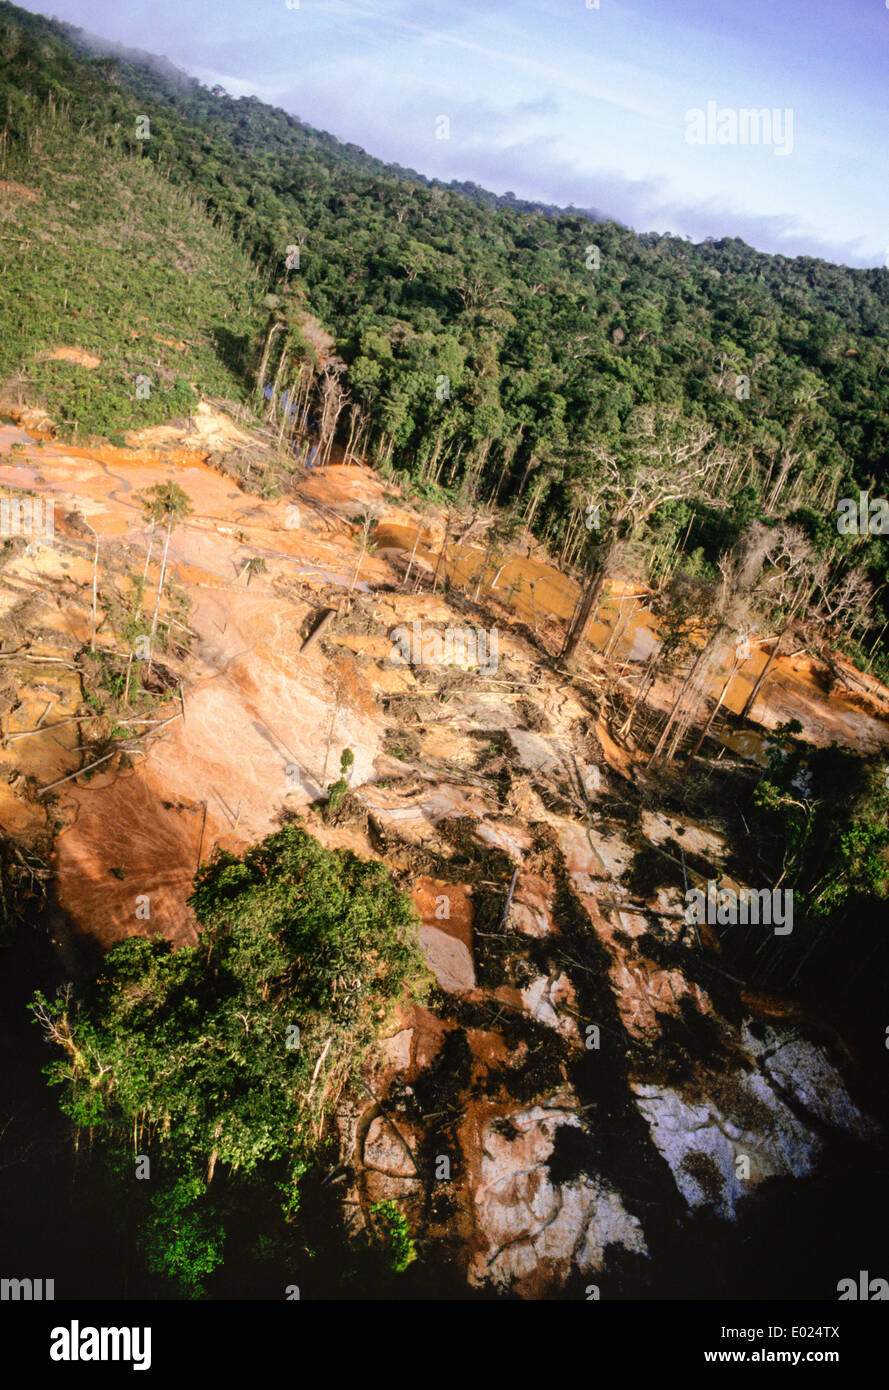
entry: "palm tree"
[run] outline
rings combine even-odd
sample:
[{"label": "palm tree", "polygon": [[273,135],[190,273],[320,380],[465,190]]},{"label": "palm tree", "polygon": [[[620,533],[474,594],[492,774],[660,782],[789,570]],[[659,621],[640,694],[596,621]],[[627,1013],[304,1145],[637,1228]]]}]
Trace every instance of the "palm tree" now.
[{"label": "palm tree", "polygon": [[255,556],[248,559],[245,563],[241,571],[242,576],[245,572],[247,576],[246,585],[248,588],[254,574],[262,574],[267,572],[268,567],[265,560],[259,556]]},{"label": "palm tree", "polygon": [[[159,523],[165,523],[166,529],[162,561],[151,628],[150,638],[152,645],[157,626],[160,602],[164,584],[169,543],[173,526],[191,512],[190,500],[182,489],[176,483],[169,481],[163,484],[156,484],[143,495],[143,513],[145,520],[151,522],[153,526]],[[149,659],[149,673],[153,658],[150,654]]]},{"label": "palm tree", "polygon": [[154,519],[148,516],[147,504],[143,504],[143,518],[151,521],[151,530],[149,534],[149,542],[142,579],[142,592],[144,592],[151,560],[154,540],[156,523]]}]

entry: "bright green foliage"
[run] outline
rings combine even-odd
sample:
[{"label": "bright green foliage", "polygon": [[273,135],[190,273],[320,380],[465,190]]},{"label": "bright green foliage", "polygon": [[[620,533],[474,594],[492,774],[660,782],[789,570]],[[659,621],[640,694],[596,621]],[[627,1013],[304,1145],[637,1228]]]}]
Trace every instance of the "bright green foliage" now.
[{"label": "bright green foliage", "polygon": [[794,738],[790,725],[778,728],[769,766],[753,792],[750,827],[756,860],[765,876],[759,883],[793,890],[793,933],[778,939],[756,926],[732,930],[725,939],[730,951],[739,950],[737,965],[749,982],[782,988],[802,986],[823,993],[834,1002],[854,990],[859,1005],[870,994],[877,1009],[889,952],[886,925],[889,885],[889,770],[884,757],[863,758],[835,745],[819,750]]},{"label": "bright green foliage", "polygon": [[268,837],[240,859],[220,853],[199,874],[192,901],[202,929],[199,945],[176,950],[164,939],[131,938],[109,951],[101,976],[79,1003],[37,1001],[51,1014],[66,1055],[51,1068],[53,1081],[66,1083],[65,1109],[80,1123],[130,1126],[138,1116],[155,1141],[172,1145],[183,1170],[205,1174],[213,1154],[217,1164],[247,1172],[278,1158],[297,1164],[315,1148],[322,1117],[350,1078],[404,990],[420,990],[426,975],[410,903],[392,884],[384,867],[344,851],[328,852],[300,828],[290,826]]},{"label": "bright green foliage", "polygon": [[145,1225],[140,1242],[145,1256],[147,1267],[153,1272],[174,1280],[186,1296],[195,1297],[204,1293],[204,1281],[221,1262],[224,1243],[224,1232],[216,1223],[215,1214],[209,1207],[204,1184],[198,1176],[179,1177],[171,1189],[159,1192],[151,1198],[151,1215]]},{"label": "bright green foliage", "polygon": [[[889,492],[889,426],[882,387],[889,342],[889,277],[884,269],[857,270],[806,257],[764,256],[734,237],[697,244],[487,192],[471,184],[444,185],[379,161],[278,109],[206,88],[162,60],[109,45],[100,59],[78,31],[0,3],[0,129],[9,130],[9,170],[22,177],[34,158],[52,204],[13,202],[12,216],[32,245],[12,252],[6,277],[12,331],[0,371],[17,366],[24,347],[32,388],[64,403],[63,418],[106,431],[180,411],[183,376],[216,394],[251,398],[264,345],[271,347],[262,376],[292,391],[319,366],[306,323],[331,336],[345,369],[338,379],[362,417],[360,450],[414,480],[421,495],[459,488],[467,499],[511,503],[570,563],[596,560],[583,509],[604,486],[603,458],[632,468],[640,409],[668,425],[679,440],[705,425],[725,459],[687,513],[652,517],[636,539],[643,560],[681,544],[705,577],[752,519],[793,520],[834,568],[862,566],[877,593],[865,631],[847,646],[856,659],[889,671],[876,648],[889,612],[889,550],[878,538],[838,537],[833,509],[837,497]],[[40,363],[37,347],[68,340],[75,324],[83,347],[105,348],[111,377],[63,363]],[[170,398],[134,403],[126,375],[160,351]],[[91,160],[73,139],[54,144],[48,100],[96,133],[101,145]],[[194,346],[185,354],[127,337],[130,329],[166,335],[166,326]],[[38,235],[48,207],[66,232],[50,243]],[[308,415],[317,414],[323,397],[316,372]],[[150,117],[151,138],[138,140],[136,116]],[[288,244],[300,247],[299,268],[285,267]],[[61,301],[70,281],[77,314],[65,313]],[[120,264],[133,267],[121,295]],[[250,270],[235,241],[249,252],[258,271]],[[210,208],[212,228],[192,199]]]},{"label": "bright green foliage", "polygon": [[885,758],[865,760],[851,751],[834,746],[819,750],[792,739],[773,748],[769,768],[755,790],[754,800],[763,834],[777,840],[788,885],[792,885],[804,910],[814,918],[843,917],[851,907],[859,912],[866,901],[883,902],[889,898],[889,796]]},{"label": "bright green foliage", "polygon": [[157,484],[147,490],[142,498],[143,514],[146,520],[155,523],[174,523],[192,512],[188,496],[177,483],[169,481]]},{"label": "bright green foliage", "polygon": [[[38,131],[25,147],[15,147],[0,175],[33,191],[37,198],[14,194],[4,199],[3,252],[0,262],[0,379],[24,372],[26,396],[41,401],[65,435],[114,436],[113,443],[124,444],[122,433],[192,413],[200,393],[246,400],[245,361],[267,315],[259,308],[263,284],[247,256],[222,231],[212,226],[200,202],[168,182],[149,160],[104,145],[60,115],[42,111]],[[58,347],[75,347],[101,359],[97,367],[48,357]]]},{"label": "bright green foliage", "polygon": [[346,748],[341,754],[340,763],[340,778],[328,786],[328,800],[325,810],[326,814],[335,811],[343,800],[348,790],[348,773],[354,762],[354,755],[350,749]]},{"label": "bright green foliage", "polygon": [[395,1273],[402,1273],[417,1257],[416,1247],[410,1237],[407,1220],[393,1201],[384,1201],[371,1205],[370,1212],[379,1225],[380,1233],[377,1237],[377,1242],[384,1247],[386,1262]]},{"label": "bright green foliage", "polygon": [[[188,1297],[199,1297],[222,1259],[231,1223],[242,1229],[254,1210],[261,1221],[275,1208],[288,1225],[299,1221],[300,1185],[318,1148],[323,1120],[400,999],[422,993],[429,978],[416,935],[417,920],[408,899],[393,886],[384,867],[344,851],[329,852],[298,827],[288,825],[240,858],[220,853],[200,871],[192,899],[201,928],[199,945],[175,950],[167,940],[132,937],[108,952],[100,977],[76,999],[69,988],[51,1003],[38,993],[31,1010],[62,1056],[46,1069],[51,1083],[63,1088],[62,1107],[79,1127],[89,1128],[118,1188],[131,1169],[134,1134],[153,1165],[150,1185],[135,1185],[144,1203],[137,1215],[137,1242],[148,1269]],[[396,1222],[392,1258],[403,1261],[409,1253]]]}]

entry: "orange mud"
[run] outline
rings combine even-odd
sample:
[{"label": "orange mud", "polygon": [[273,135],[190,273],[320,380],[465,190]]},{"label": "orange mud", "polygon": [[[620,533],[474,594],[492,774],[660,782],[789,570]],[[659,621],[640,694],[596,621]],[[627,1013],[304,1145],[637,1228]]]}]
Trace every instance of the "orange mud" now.
[{"label": "orange mud", "polygon": [[[780,656],[773,664],[753,706],[752,717],[767,730],[792,719],[799,719],[807,739],[819,746],[836,741],[868,753],[889,745],[889,691],[874,678],[853,673],[868,690],[859,694],[837,690],[827,694],[827,668],[813,658]],[[496,600],[517,612],[529,624],[547,617],[565,623],[573,616],[581,586],[556,569],[534,558],[514,554],[505,561],[486,560],[483,547],[469,546],[448,551],[446,570],[449,581],[473,593],[481,577],[480,598]],[[611,644],[610,655],[616,661],[631,664],[644,663],[660,642],[656,617],[645,607],[647,591],[626,581],[612,580],[600,606],[587,628],[587,641],[598,651]],[[722,700],[726,711],[740,713],[768,659],[768,651],[756,649],[753,636],[751,657],[740,665]],[[411,551],[417,535],[416,526],[386,519],[374,536],[381,547]],[[726,737],[726,745],[743,755],[767,761],[762,740],[748,731]],[[734,662],[734,647],[722,648],[706,689],[716,699]],[[675,682],[656,682],[648,700],[657,707],[668,710],[676,695]],[[441,538],[427,538],[424,530],[415,554],[433,569],[438,559]],[[851,664],[839,658],[838,667],[853,672]]]},{"label": "orange mud", "polygon": [[[229,419],[202,403],[187,433],[167,425],[130,437],[140,449],[87,449],[37,442],[17,427],[0,425],[0,486],[55,499],[56,541],[7,560],[0,585],[3,651],[27,649],[28,661],[0,664],[0,677],[18,681],[17,695],[0,708],[2,738],[41,729],[0,749],[0,826],[11,834],[33,834],[46,817],[63,822],[56,853],[61,906],[105,945],[137,931],[157,930],[177,941],[194,939],[186,898],[198,861],[219,845],[237,850],[277,827],[286,813],[307,808],[337,776],[340,750],[349,746],[356,756],[352,779],[373,815],[419,845],[435,838],[435,822],[445,815],[475,814],[482,802],[470,791],[432,787],[414,807],[400,810],[391,792],[375,787],[390,718],[373,697],[422,685],[422,673],[386,668],[386,645],[379,634],[331,634],[341,652],[355,652],[355,689],[338,713],[324,767],[333,701],[330,665],[318,643],[300,657],[303,632],[322,602],[342,601],[355,578],[361,517],[368,511],[387,517],[374,536],[378,549],[363,556],[356,589],[364,593],[401,582],[388,557],[412,547],[416,532],[378,475],[353,464],[316,470],[300,481],[296,500],[260,500],[201,460],[210,449],[256,442]],[[32,793],[73,772],[83,761],[82,692],[70,659],[90,636],[92,544],[65,516],[78,511],[99,536],[99,578],[112,573],[119,588],[141,572],[152,533],[142,516],[139,493],[174,478],[191,500],[192,513],[171,533],[169,579],[190,601],[191,650],[184,662],[167,662],[183,684],[185,719],[173,698],[158,713],[173,722],[143,736],[129,768],[114,758],[91,775],[66,782],[43,799]],[[780,660],[757,710],[765,727],[796,716],[813,742],[841,741],[862,748],[887,745],[889,724],[821,688],[815,662]],[[563,621],[572,613],[578,586],[541,561],[513,555],[498,573],[491,565],[482,591],[528,620],[544,614]],[[594,644],[603,645],[619,628],[613,654],[638,663],[657,641],[654,620],[630,587],[614,584],[590,631]],[[375,609],[383,631],[412,618],[448,623],[454,619],[444,599],[390,592]],[[470,768],[478,751],[450,714],[442,725],[424,729],[423,754]],[[450,922],[435,920],[424,883],[418,904],[429,925],[471,952],[471,902],[460,899]],[[479,574],[484,552],[469,547],[448,560],[450,581],[471,585]],[[527,838],[513,826],[488,821],[481,838],[519,858]],[[728,707],[738,710],[765,656],[757,652],[729,690]],[[143,612],[153,609],[163,537],[155,535]],[[100,607],[96,646],[120,654],[122,645]],[[431,538],[416,553],[433,566],[438,554]],[[570,690],[558,707],[548,695],[554,715],[569,717]],[[267,569],[248,578],[246,561],[262,557]],[[655,688],[654,700],[666,704],[673,692]],[[615,744],[608,763],[627,761]],[[501,658],[515,642],[503,632]]]},{"label": "orange mud", "polygon": [[40,355],[43,360],[53,360],[66,361],[92,369],[101,365],[101,358],[80,348],[69,346],[58,346]]},{"label": "orange mud", "polygon": [[0,180],[0,197],[18,197],[30,201],[37,201],[42,197],[42,193],[14,181]]}]

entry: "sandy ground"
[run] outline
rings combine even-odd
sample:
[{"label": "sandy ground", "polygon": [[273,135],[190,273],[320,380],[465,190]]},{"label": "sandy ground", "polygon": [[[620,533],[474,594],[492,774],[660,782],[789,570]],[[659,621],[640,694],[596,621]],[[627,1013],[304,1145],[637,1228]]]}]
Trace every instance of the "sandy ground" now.
[{"label": "sandy ground", "polygon": [[[336,775],[340,750],[349,746],[356,756],[351,780],[357,788],[375,781],[388,719],[376,699],[382,691],[423,690],[416,671],[392,666],[387,632],[396,622],[454,623],[448,604],[424,594],[381,597],[379,634],[338,631],[334,641],[352,664],[354,688],[330,724],[334,703],[331,664],[319,644],[300,657],[304,626],[333,594],[344,598],[358,567],[357,525],[368,512],[382,518],[377,550],[362,556],[357,593],[397,587],[399,571],[390,563],[416,536],[409,513],[371,471],[353,464],[314,471],[300,483],[297,498],[260,500],[203,461],[209,453],[257,446],[254,438],[217,410],[203,404],[188,428],[159,427],[130,438],[128,449],[87,450],[37,442],[17,426],[0,426],[0,486],[55,500],[56,540],[6,561],[0,587],[4,651],[27,647],[27,660],[0,664],[7,681],[0,822],[9,834],[35,834],[48,817],[64,825],[55,847],[60,899],[67,913],[105,945],[150,924],[177,942],[194,932],[185,899],[197,864],[218,845],[237,850],[279,825],[282,815],[308,806]],[[99,589],[106,566],[140,573],[151,537],[137,494],[173,478],[191,499],[192,514],[171,534],[169,572],[189,601],[190,653],[179,665],[185,718],[174,701],[163,708],[171,723],[142,739],[133,757],[62,785],[45,800],[32,794],[80,766],[84,725],[74,720],[84,697],[70,659],[89,634],[93,549],[67,518],[78,512],[99,538]],[[778,661],[764,713],[765,726],[797,716],[812,739],[872,748],[889,742],[889,726],[877,716],[879,693],[868,714],[842,697],[825,697],[811,661]],[[528,580],[536,583],[535,611],[564,617],[573,602],[569,580],[535,561],[516,555],[487,592],[529,617]],[[590,636],[600,646],[623,623],[618,652],[643,660],[654,638],[653,621],[627,587],[613,590]],[[463,742],[454,712],[428,728],[421,753],[444,764],[471,766],[476,750]],[[758,668],[756,662],[730,689],[728,706],[738,709]],[[100,650],[119,651],[120,641],[101,615],[96,641]],[[154,541],[145,609],[153,603],[162,540]],[[475,574],[482,552],[454,559],[453,578]],[[437,554],[431,532],[417,552],[433,565]],[[243,566],[256,556],[267,569],[248,578]],[[504,712],[494,704],[491,727],[504,728]],[[666,704],[672,691],[655,688],[654,702]],[[469,722],[484,728],[485,716],[475,706]],[[47,730],[19,741],[15,736],[43,725]],[[613,744],[611,762],[626,756]]]}]

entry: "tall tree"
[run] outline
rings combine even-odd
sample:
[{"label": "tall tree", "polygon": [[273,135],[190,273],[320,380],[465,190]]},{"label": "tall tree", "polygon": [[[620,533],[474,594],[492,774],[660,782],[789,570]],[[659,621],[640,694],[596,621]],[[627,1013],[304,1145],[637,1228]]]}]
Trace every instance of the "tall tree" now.
[{"label": "tall tree", "polygon": [[149,659],[149,673],[153,659],[153,643],[157,627],[160,603],[164,585],[170,537],[175,524],[192,512],[189,497],[177,483],[170,481],[163,484],[156,484],[143,495],[143,515],[148,522],[165,525],[165,535],[161,566],[150,634],[151,649]]},{"label": "tall tree", "polygon": [[592,492],[597,501],[590,504],[587,523],[605,523],[597,565],[588,580],[568,630],[561,655],[564,661],[575,655],[623,545],[659,507],[702,491],[708,474],[723,464],[724,454],[713,446],[714,430],[698,424],[686,425],[675,410],[660,411],[650,406],[633,413],[620,453],[596,445],[592,452]]}]

